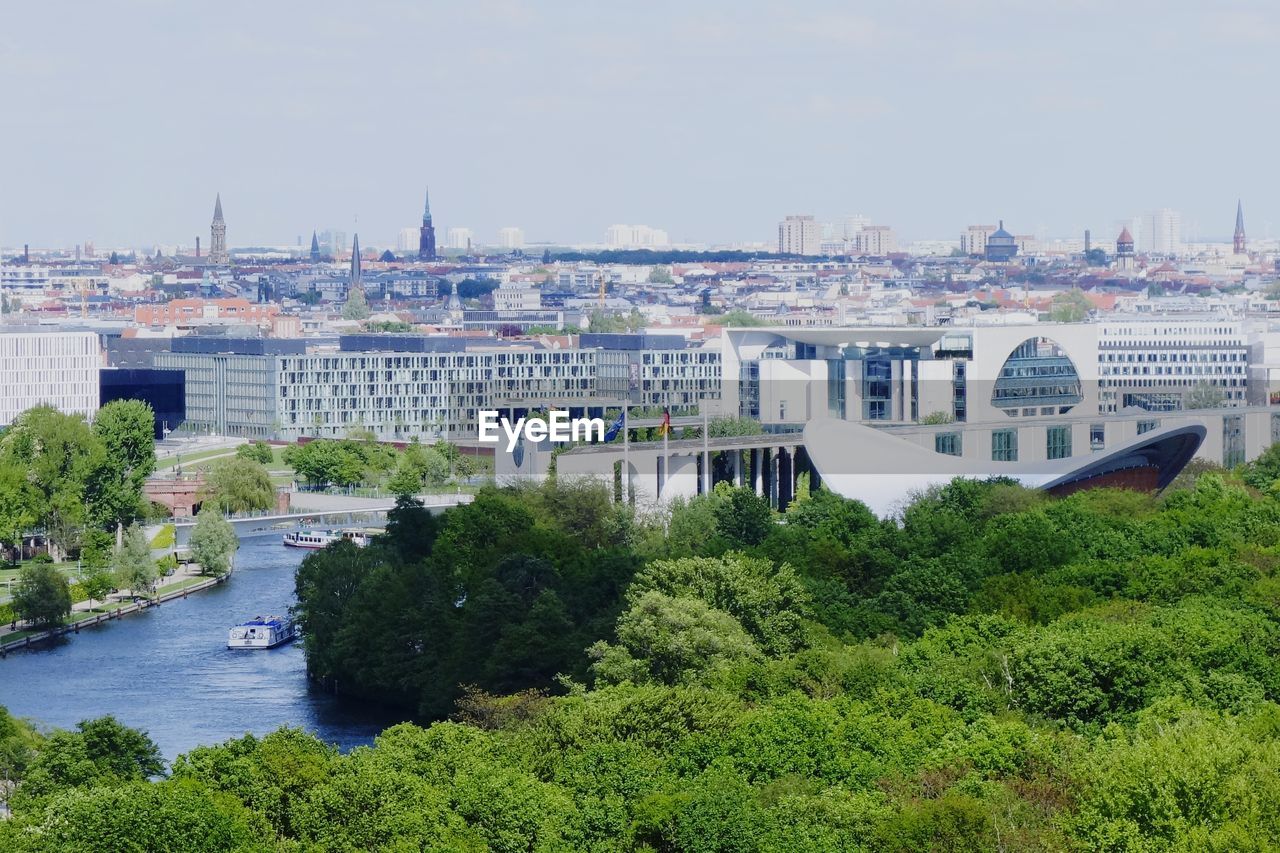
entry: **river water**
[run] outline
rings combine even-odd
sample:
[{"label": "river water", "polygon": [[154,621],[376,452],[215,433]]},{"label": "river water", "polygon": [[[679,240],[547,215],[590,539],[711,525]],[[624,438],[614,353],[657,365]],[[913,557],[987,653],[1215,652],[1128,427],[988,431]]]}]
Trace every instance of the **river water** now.
[{"label": "river water", "polygon": [[225,648],[228,627],[258,614],[282,613],[293,603],[294,571],[306,552],[281,546],[279,533],[242,538],[233,575],[222,585],[69,636],[48,648],[12,652],[0,662],[0,705],[45,727],[71,727],[80,720],[111,714],[127,725],[147,731],[168,760],[200,744],[215,744],[246,733],[265,734],[283,725],[298,726],[343,749],[370,742],[380,730],[402,719],[391,712],[319,691],[307,680],[301,646],[297,643],[265,651],[235,651]]}]

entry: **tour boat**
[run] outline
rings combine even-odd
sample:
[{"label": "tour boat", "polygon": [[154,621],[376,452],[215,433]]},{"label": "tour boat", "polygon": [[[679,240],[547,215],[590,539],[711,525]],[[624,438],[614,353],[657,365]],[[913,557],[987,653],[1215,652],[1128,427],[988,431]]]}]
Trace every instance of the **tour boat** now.
[{"label": "tour boat", "polygon": [[288,546],[309,549],[322,549],[334,542],[345,540],[350,541],[361,548],[369,543],[370,537],[364,532],[357,530],[321,530],[303,529],[283,534],[283,545]]},{"label": "tour boat", "polygon": [[228,649],[269,649],[291,641],[296,638],[296,627],[293,619],[288,616],[260,616],[231,628],[228,633]]}]

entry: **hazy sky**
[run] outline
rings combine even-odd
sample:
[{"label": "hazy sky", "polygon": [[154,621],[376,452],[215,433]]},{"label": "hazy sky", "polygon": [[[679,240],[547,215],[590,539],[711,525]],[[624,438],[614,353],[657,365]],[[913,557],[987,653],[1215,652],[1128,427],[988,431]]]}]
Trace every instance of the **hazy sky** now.
[{"label": "hazy sky", "polygon": [[1280,235],[1280,2],[1116,2],[1112,0],[803,2],[405,2],[358,0],[345,2],[51,0],[7,4],[0,36],[0,175],[0,246],[94,243],[101,246],[207,241],[214,194],[222,192],[231,246],[288,242],[325,226],[359,231],[365,245],[391,242],[400,227],[416,225],[428,183],[437,230],[463,224],[490,241],[502,225],[519,225],[529,240],[600,241],[611,222],[665,227],[675,241],[769,240],[784,213],[813,213],[822,220],[859,212],[896,228],[902,239],[954,239],[965,223],[1003,220],[1014,232],[1073,236],[1086,226],[1110,240],[1115,221],[1161,205],[1182,210],[1189,237],[1229,237],[1237,195],[1243,197],[1251,236]]}]

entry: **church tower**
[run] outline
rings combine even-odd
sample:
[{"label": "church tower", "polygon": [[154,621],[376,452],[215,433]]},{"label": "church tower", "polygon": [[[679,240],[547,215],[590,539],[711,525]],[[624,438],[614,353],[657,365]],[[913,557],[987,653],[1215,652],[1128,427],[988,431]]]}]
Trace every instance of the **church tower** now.
[{"label": "church tower", "polygon": [[321,259],[321,253],[317,234],[313,229],[313,234],[310,249],[310,260],[314,263],[318,263]]},{"label": "church tower", "polygon": [[436,239],[429,202],[429,190],[426,197],[422,222],[420,229],[420,240],[418,254],[418,259],[428,261],[437,259],[436,246]]},{"label": "church tower", "polygon": [[362,283],[362,271],[358,233],[353,236],[353,244],[350,267],[350,275],[349,290],[353,290],[358,289],[363,290]]},{"label": "church tower", "polygon": [[1242,208],[1242,202],[1238,200],[1235,228],[1233,238],[1234,253],[1237,255],[1247,255],[1246,234],[1244,224]]},{"label": "church tower", "polygon": [[214,214],[211,226],[211,237],[209,255],[210,264],[228,264],[229,258],[226,247],[226,228],[219,193],[216,198]]}]

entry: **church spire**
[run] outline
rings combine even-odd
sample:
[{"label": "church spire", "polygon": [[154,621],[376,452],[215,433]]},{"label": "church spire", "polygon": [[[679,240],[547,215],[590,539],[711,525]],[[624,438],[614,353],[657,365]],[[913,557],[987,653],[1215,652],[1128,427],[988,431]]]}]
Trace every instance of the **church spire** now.
[{"label": "church spire", "polygon": [[1242,205],[1242,201],[1238,199],[1235,228],[1233,238],[1234,253],[1238,255],[1246,254],[1246,234],[1244,224]]},{"label": "church spire", "polygon": [[429,194],[429,188],[426,192],[425,198],[423,218],[423,225],[430,225],[432,222],[432,217],[430,209]]},{"label": "church spire", "polygon": [[431,261],[437,258],[435,233],[430,209],[429,194],[429,189],[425,197],[424,210],[421,228],[418,255],[418,259],[424,261]]},{"label": "church spire", "polygon": [[313,229],[313,232],[310,249],[310,259],[314,262],[318,262],[321,256],[317,233]]},{"label": "church spire", "polygon": [[350,271],[350,289],[362,288],[362,276],[360,252],[357,232],[353,237],[353,242]]},{"label": "church spire", "polygon": [[226,244],[226,226],[221,205],[220,192],[216,195],[214,215],[211,225],[211,238],[209,256],[210,264],[226,264],[229,260]]}]

